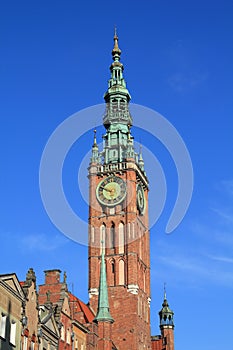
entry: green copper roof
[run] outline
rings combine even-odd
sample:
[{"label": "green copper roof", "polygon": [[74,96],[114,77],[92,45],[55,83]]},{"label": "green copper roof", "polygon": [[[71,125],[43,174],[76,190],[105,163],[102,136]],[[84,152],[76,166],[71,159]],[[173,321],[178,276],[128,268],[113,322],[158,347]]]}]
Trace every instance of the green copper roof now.
[{"label": "green copper roof", "polygon": [[94,320],[94,321],[98,322],[105,321],[114,322],[113,318],[111,316],[109,309],[108,292],[107,283],[106,272],[106,268],[104,256],[104,247],[102,247],[101,264],[100,277],[99,294],[98,307],[97,314]]},{"label": "green copper roof", "polygon": [[104,118],[104,125],[107,126],[112,123],[122,123],[127,126],[132,124],[132,118],[128,109],[128,104],[131,98],[130,94],[126,87],[126,83],[123,76],[123,72],[124,68],[122,63],[120,61],[121,51],[118,45],[118,37],[115,30],[114,41],[114,46],[112,52],[113,61],[110,67],[111,77],[108,82],[108,89],[104,96],[105,100],[107,104],[106,112]]},{"label": "green copper roof", "polygon": [[146,175],[142,153],[140,149],[140,156],[136,151],[134,145],[134,139],[131,133],[131,128],[133,121],[129,108],[129,103],[131,98],[129,92],[126,87],[126,83],[123,76],[124,65],[120,62],[121,52],[118,43],[118,37],[115,29],[114,40],[114,46],[112,52],[113,61],[110,67],[111,76],[108,82],[108,89],[104,96],[106,103],[106,109],[103,118],[103,122],[106,132],[102,137],[103,139],[103,150],[99,151],[96,139],[96,134],[94,134],[94,142],[92,148],[92,155],[90,159],[90,164],[101,165],[117,164],[125,162],[129,159],[137,164],[144,176]]},{"label": "green copper roof", "polygon": [[162,306],[162,308],[159,313],[160,321],[160,328],[166,326],[170,326],[174,327],[174,323],[173,318],[174,313],[169,307],[169,306],[166,295],[166,290],[164,290],[164,300]]}]

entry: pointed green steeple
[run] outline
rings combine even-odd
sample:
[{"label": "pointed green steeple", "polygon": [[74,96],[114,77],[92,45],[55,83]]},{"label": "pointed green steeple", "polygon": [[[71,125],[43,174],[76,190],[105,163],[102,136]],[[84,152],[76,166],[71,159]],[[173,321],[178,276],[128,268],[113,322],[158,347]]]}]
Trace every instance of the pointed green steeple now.
[{"label": "pointed green steeple", "polygon": [[137,156],[134,150],[133,138],[130,134],[130,129],[132,125],[132,118],[129,109],[129,102],[131,98],[124,79],[123,74],[124,67],[120,61],[121,51],[118,44],[118,37],[115,28],[114,41],[114,46],[112,52],[113,61],[110,67],[111,77],[108,82],[108,89],[104,96],[106,103],[106,109],[103,120],[103,123],[106,129],[106,133],[103,137],[105,142],[105,145],[102,153],[104,164],[115,163],[120,163],[124,161],[128,158],[132,158],[136,161]]},{"label": "pointed green steeple", "polygon": [[94,140],[92,148],[92,155],[90,161],[90,163],[98,163],[100,162],[100,158],[99,151],[96,139],[96,130],[94,130]]},{"label": "pointed green steeple", "polygon": [[97,314],[94,320],[96,322],[102,322],[107,321],[113,323],[114,321],[110,314],[108,296],[107,280],[106,275],[106,268],[104,254],[104,246],[102,246],[101,264],[100,275],[99,294],[98,307]]},{"label": "pointed green steeple", "polygon": [[124,66],[120,61],[121,51],[118,45],[118,37],[115,28],[114,42],[114,46],[112,52],[113,62],[110,67],[111,77],[108,82],[108,89],[104,96],[104,98],[107,104],[106,112],[104,118],[104,125],[106,128],[112,123],[119,123],[123,124],[127,127],[128,125],[132,125],[132,118],[128,108],[128,104],[131,98],[128,90],[127,90],[125,81],[123,75]]},{"label": "pointed green steeple", "polygon": [[164,300],[162,306],[162,308],[159,313],[160,321],[160,327],[161,329],[168,326],[174,328],[174,321],[173,319],[174,313],[169,307],[169,305],[167,299],[165,286],[164,288]]}]

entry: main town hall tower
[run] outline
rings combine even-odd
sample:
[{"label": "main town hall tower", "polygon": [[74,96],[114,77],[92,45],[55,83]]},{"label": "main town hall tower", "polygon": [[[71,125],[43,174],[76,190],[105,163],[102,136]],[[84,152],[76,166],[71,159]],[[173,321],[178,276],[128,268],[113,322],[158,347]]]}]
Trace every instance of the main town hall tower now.
[{"label": "main town hall tower", "polygon": [[104,143],[103,150],[99,151],[95,134],[89,170],[89,299],[90,306],[96,314],[98,308],[99,288],[99,281],[102,250],[105,257],[109,304],[110,312],[103,315],[103,319],[112,323],[112,341],[118,349],[151,349],[150,322],[150,250],[148,220],[148,181],[144,168],[144,164],[141,152],[135,153],[133,136],[131,135],[132,117],[129,110],[130,95],[123,76],[123,66],[120,61],[121,51],[118,45],[118,38],[115,32],[114,41],[114,47],[112,51],[113,61],[110,67],[111,75],[108,85],[108,89],[104,96],[106,103],[106,110],[103,121],[106,132],[103,137]]}]

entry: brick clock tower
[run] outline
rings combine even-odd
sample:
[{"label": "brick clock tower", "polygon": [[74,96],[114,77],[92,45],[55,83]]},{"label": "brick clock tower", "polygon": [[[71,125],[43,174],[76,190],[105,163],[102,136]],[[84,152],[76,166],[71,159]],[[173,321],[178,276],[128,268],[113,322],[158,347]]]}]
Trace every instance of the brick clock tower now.
[{"label": "brick clock tower", "polygon": [[99,288],[99,282],[103,252],[106,266],[106,278],[108,289],[109,306],[112,319],[111,333],[112,341],[117,349],[137,350],[151,349],[150,324],[150,252],[148,218],[148,181],[144,168],[144,164],[141,151],[137,154],[134,149],[134,142],[131,134],[132,118],[128,108],[130,97],[123,75],[123,66],[120,60],[121,51],[118,45],[118,38],[115,32],[114,41],[114,47],[112,51],[113,61],[110,67],[111,77],[108,83],[108,89],[104,96],[106,103],[106,110],[103,121],[107,133],[103,136],[104,142],[103,150],[99,152],[95,132],[89,169],[89,300],[90,306],[96,314],[98,308]]}]

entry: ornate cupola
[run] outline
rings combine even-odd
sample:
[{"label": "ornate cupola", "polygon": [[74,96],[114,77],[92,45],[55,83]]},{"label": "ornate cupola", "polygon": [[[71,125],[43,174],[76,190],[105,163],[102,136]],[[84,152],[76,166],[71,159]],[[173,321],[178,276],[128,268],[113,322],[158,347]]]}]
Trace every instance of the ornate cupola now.
[{"label": "ornate cupola", "polygon": [[169,307],[169,305],[167,300],[166,291],[164,287],[164,300],[162,306],[162,308],[159,313],[160,323],[161,335],[162,339],[163,347],[164,350],[174,350],[174,321],[173,319],[174,313]]},{"label": "ornate cupola", "polygon": [[169,307],[169,306],[166,295],[166,290],[164,290],[164,300],[162,304],[162,308],[159,313],[160,321],[160,328],[164,328],[164,326],[169,326],[173,328],[174,328],[174,321],[173,319],[174,313]]}]

